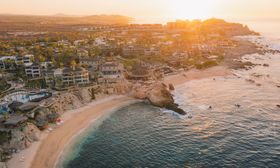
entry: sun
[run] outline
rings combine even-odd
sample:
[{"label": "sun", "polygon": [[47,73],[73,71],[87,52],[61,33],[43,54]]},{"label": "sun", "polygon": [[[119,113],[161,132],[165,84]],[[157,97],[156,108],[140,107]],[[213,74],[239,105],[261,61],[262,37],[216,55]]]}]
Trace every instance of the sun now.
[{"label": "sun", "polygon": [[173,0],[169,5],[170,11],[172,16],[171,17],[178,19],[204,19],[208,18],[213,17],[213,12],[214,10],[217,6],[216,2],[212,0],[213,1],[205,0]]}]

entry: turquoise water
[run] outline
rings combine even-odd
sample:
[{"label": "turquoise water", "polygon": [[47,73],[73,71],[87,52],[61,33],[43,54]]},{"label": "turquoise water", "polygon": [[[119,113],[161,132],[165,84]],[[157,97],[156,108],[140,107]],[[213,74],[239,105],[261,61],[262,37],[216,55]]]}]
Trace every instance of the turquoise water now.
[{"label": "turquoise water", "polygon": [[[168,167],[166,168],[196,167],[280,167],[280,109],[275,105],[280,104],[280,90],[277,86],[280,81],[280,55],[252,55],[243,59],[258,63],[269,63],[270,67],[258,66],[248,71],[234,71],[235,75],[224,77],[212,78],[194,81],[189,82],[177,88],[174,93],[176,102],[194,117],[191,119],[180,117],[169,111],[164,110],[142,103],[135,104],[121,109],[116,112],[102,123],[98,128],[87,133],[85,137],[74,145],[73,151],[69,153],[72,157],[64,162],[63,167],[68,168],[90,168],[94,167],[98,168],[111,167],[115,168],[134,167]],[[254,80],[256,82],[249,82],[248,79]],[[211,105],[213,107],[210,111],[208,108]],[[241,106],[239,109],[236,104]]]},{"label": "turquoise water", "polygon": [[4,106],[0,106],[0,115],[9,111],[9,109],[8,108]]}]

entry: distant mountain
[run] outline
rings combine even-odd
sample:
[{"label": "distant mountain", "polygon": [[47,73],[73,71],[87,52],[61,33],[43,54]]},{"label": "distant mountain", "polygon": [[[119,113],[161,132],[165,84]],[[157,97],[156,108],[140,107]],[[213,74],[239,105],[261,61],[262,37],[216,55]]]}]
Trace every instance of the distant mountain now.
[{"label": "distant mountain", "polygon": [[72,16],[68,15],[62,13],[58,13],[52,16],[59,17],[76,17],[74,16],[70,15]]},{"label": "distant mountain", "polygon": [[44,25],[47,24],[52,24],[56,25],[71,24],[77,25],[82,24],[102,24],[106,25],[121,24],[128,24],[132,19],[132,18],[124,16],[118,15],[101,15],[81,16],[73,16],[62,14],[58,14],[51,16],[43,16],[37,15],[39,16],[31,15],[18,15],[0,14],[0,23],[4,23],[8,24],[10,23],[15,24],[20,23],[33,24],[31,23]]}]

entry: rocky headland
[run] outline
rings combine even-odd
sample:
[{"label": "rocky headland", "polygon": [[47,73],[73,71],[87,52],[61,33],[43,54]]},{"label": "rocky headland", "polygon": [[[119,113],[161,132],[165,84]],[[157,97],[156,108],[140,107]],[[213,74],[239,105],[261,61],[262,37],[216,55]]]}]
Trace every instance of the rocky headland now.
[{"label": "rocky headland", "polygon": [[163,83],[159,82],[146,86],[145,86],[134,89],[133,94],[134,97],[140,99],[147,100],[153,105],[161,108],[165,108],[169,110],[171,110],[177,113],[182,115],[186,115],[186,113],[183,109],[179,108],[177,104],[175,102],[171,93],[172,90],[174,90],[174,86],[171,84],[169,84],[169,87]]}]

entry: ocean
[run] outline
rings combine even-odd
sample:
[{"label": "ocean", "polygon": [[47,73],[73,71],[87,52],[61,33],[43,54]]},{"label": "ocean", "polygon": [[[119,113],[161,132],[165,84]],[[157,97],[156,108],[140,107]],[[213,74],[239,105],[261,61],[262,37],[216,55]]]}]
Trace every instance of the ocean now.
[{"label": "ocean", "polygon": [[[191,81],[177,87],[173,93],[175,97],[175,101],[193,117],[191,118],[179,116],[170,111],[160,109],[144,103],[137,103],[123,108],[115,112],[98,127],[94,126],[75,143],[70,151],[63,158],[62,168],[124,168],[129,167],[142,168],[183,168],[242,167],[280,167],[280,108],[276,106],[280,103],[280,81],[280,54],[269,54],[261,55],[255,54],[245,56],[243,59],[260,65],[248,70],[234,70],[234,75]],[[280,47],[280,33],[267,31],[262,38],[252,38],[252,40],[260,41],[274,48]],[[255,29],[261,32],[266,29]],[[268,67],[261,64],[268,64]]]}]

